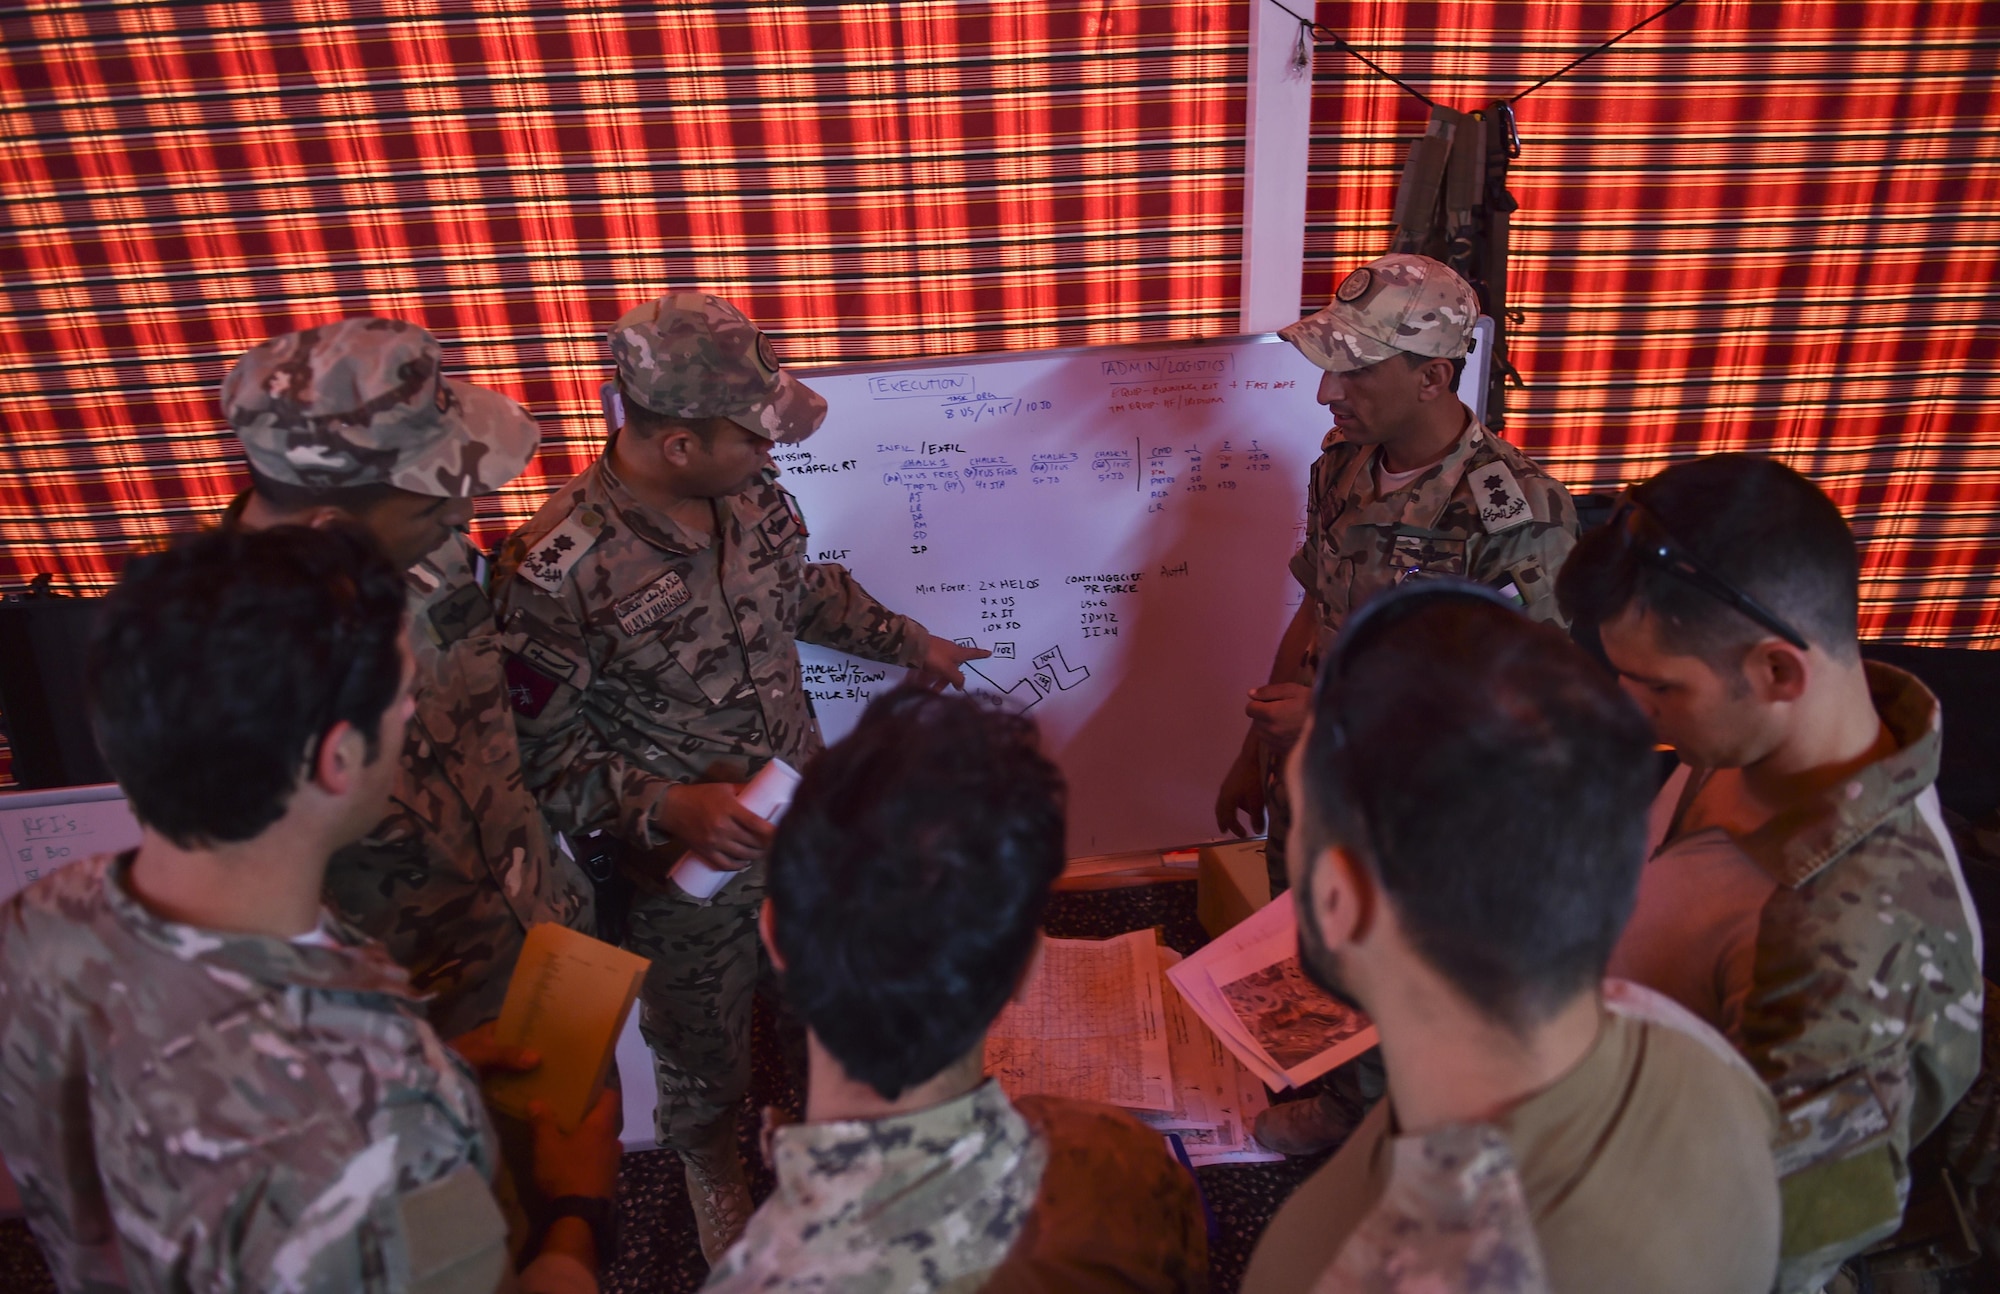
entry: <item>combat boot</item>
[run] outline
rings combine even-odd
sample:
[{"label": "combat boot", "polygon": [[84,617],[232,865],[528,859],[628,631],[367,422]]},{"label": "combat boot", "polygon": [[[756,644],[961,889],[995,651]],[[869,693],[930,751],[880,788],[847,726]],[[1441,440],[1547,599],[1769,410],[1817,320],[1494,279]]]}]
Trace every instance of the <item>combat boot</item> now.
[{"label": "combat boot", "polygon": [[697,1225],[700,1245],[704,1258],[712,1269],[742,1235],[753,1209],[744,1166],[737,1143],[735,1118],[724,1119],[701,1133],[697,1142],[680,1150],[688,1194]]}]

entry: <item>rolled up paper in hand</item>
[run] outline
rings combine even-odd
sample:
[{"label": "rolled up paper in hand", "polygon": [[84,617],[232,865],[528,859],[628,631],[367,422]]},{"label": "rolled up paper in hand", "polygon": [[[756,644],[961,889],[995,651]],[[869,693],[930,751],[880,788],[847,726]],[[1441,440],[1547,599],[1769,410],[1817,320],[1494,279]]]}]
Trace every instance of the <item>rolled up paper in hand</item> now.
[{"label": "rolled up paper in hand", "polygon": [[[783,817],[802,776],[782,760],[772,758],[739,793],[738,800],[741,805],[774,825]],[[737,872],[717,866],[690,850],[671,870],[670,879],[687,894],[698,899],[711,899]]]}]

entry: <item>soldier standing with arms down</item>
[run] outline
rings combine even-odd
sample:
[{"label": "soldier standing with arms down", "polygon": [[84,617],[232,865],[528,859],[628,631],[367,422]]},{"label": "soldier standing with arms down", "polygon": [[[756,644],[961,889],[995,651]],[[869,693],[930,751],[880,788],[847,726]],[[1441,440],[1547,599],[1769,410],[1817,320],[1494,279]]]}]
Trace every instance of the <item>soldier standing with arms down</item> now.
[{"label": "soldier standing with arms down", "polygon": [[[962,684],[961,663],[980,656],[881,606],[841,566],[807,562],[805,525],[793,498],[773,480],[770,446],[804,441],[824,419],[825,400],[780,368],[767,339],[737,308],[710,294],[683,290],[630,310],[608,334],[627,417],[603,456],[550,500],[507,544],[494,587],[507,630],[522,636],[509,666],[530,784],[564,827],[608,827],[631,848],[627,869],[637,887],[627,944],[654,961],[642,992],[642,1028],[656,1059],[659,1140],[682,1154],[704,1254],[713,1264],[740,1233],[752,1207],[736,1142],[737,1108],[748,1090],[750,1002],[760,966],[756,929],[770,825],[737,803],[738,786],[774,757],[800,768],[823,744],[803,689],[795,641],[802,639]],[[687,849],[740,874],[706,902],[688,896],[665,877]]]},{"label": "soldier standing with arms down", "polygon": [[388,815],[364,837],[336,852],[327,872],[326,898],[343,917],[382,943],[429,1000],[427,1018],[446,1037],[461,1035],[497,1017],[527,929],[546,920],[589,931],[594,923],[589,882],[552,841],[535,801],[524,785],[513,715],[508,706],[501,637],[483,585],[484,561],[464,534],[476,496],[494,493],[526,467],[541,439],[533,417],[505,395],[443,377],[439,344],[426,330],[394,319],[352,318],[274,338],[243,355],[223,383],[222,410],[242,442],[253,486],[231,505],[225,523],[256,531],[282,524],[356,523],[372,534],[407,580],[415,705]]},{"label": "soldier standing with arms down", "polygon": [[[1282,779],[1284,760],[1303,726],[1312,678],[1347,618],[1372,596],[1407,580],[1442,575],[1467,578],[1508,594],[1532,619],[1562,623],[1554,594],[1555,577],[1577,536],[1577,514],[1566,490],[1533,461],[1483,427],[1455,394],[1480,310],[1473,289],[1448,266],[1425,256],[1393,253],[1348,274],[1325,309],[1279,332],[1323,372],[1317,397],[1336,417],[1311,472],[1304,538],[1289,567],[1306,594],[1280,642],[1268,684],[1252,690],[1246,712],[1252,725],[1217,797],[1217,826],[1242,836],[1241,814],[1255,831],[1269,822],[1267,861],[1275,890],[1286,885],[1285,844],[1291,822]],[[1327,1090],[1315,1098],[1274,1107],[1260,1123],[1258,1136],[1285,1153],[1311,1153],[1335,1143],[1351,1121]]]}]

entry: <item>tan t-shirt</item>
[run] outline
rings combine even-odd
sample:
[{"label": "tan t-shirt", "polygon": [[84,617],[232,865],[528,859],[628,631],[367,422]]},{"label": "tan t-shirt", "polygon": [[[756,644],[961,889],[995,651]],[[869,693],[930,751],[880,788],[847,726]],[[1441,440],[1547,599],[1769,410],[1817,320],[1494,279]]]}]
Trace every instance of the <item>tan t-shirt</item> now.
[{"label": "tan t-shirt", "polygon": [[[1768,1095],[1752,1074],[1725,1057],[1727,1047],[1661,1023],[1608,1010],[1597,1045],[1575,1069],[1495,1123],[1511,1145],[1547,1267],[1550,1288],[1558,1294],[1766,1294],[1777,1270],[1780,1197],[1769,1145],[1775,1121]],[[1242,1285],[1243,1294],[1309,1292],[1383,1191],[1393,1153],[1392,1114],[1388,1100],[1378,1103],[1344,1147],[1288,1199],[1258,1244]]]}]

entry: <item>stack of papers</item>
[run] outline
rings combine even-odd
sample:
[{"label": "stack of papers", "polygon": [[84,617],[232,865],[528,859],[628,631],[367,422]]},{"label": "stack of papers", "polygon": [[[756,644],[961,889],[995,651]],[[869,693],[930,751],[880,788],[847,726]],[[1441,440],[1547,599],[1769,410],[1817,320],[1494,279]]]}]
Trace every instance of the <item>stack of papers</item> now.
[{"label": "stack of papers", "polygon": [[1192,1164],[1263,1162],[1282,1158],[1255,1143],[1249,1129],[1269,1100],[1263,1086],[1212,1033],[1166,981],[1164,972],[1179,956],[1158,944],[1152,930],[1139,930],[1107,941],[1044,939],[1042,961],[1021,1001],[1010,1004],[988,1033],[985,1066],[1011,1097],[1044,1094],[1123,1107],[1163,1134],[1177,1135]]},{"label": "stack of papers", "polygon": [[1305,978],[1298,960],[1296,922],[1291,893],[1287,892],[1167,971],[1169,981],[1218,1039],[1255,1075],[1273,1090],[1302,1085],[1376,1046],[1377,1032],[1367,1017],[1335,1000]]}]

